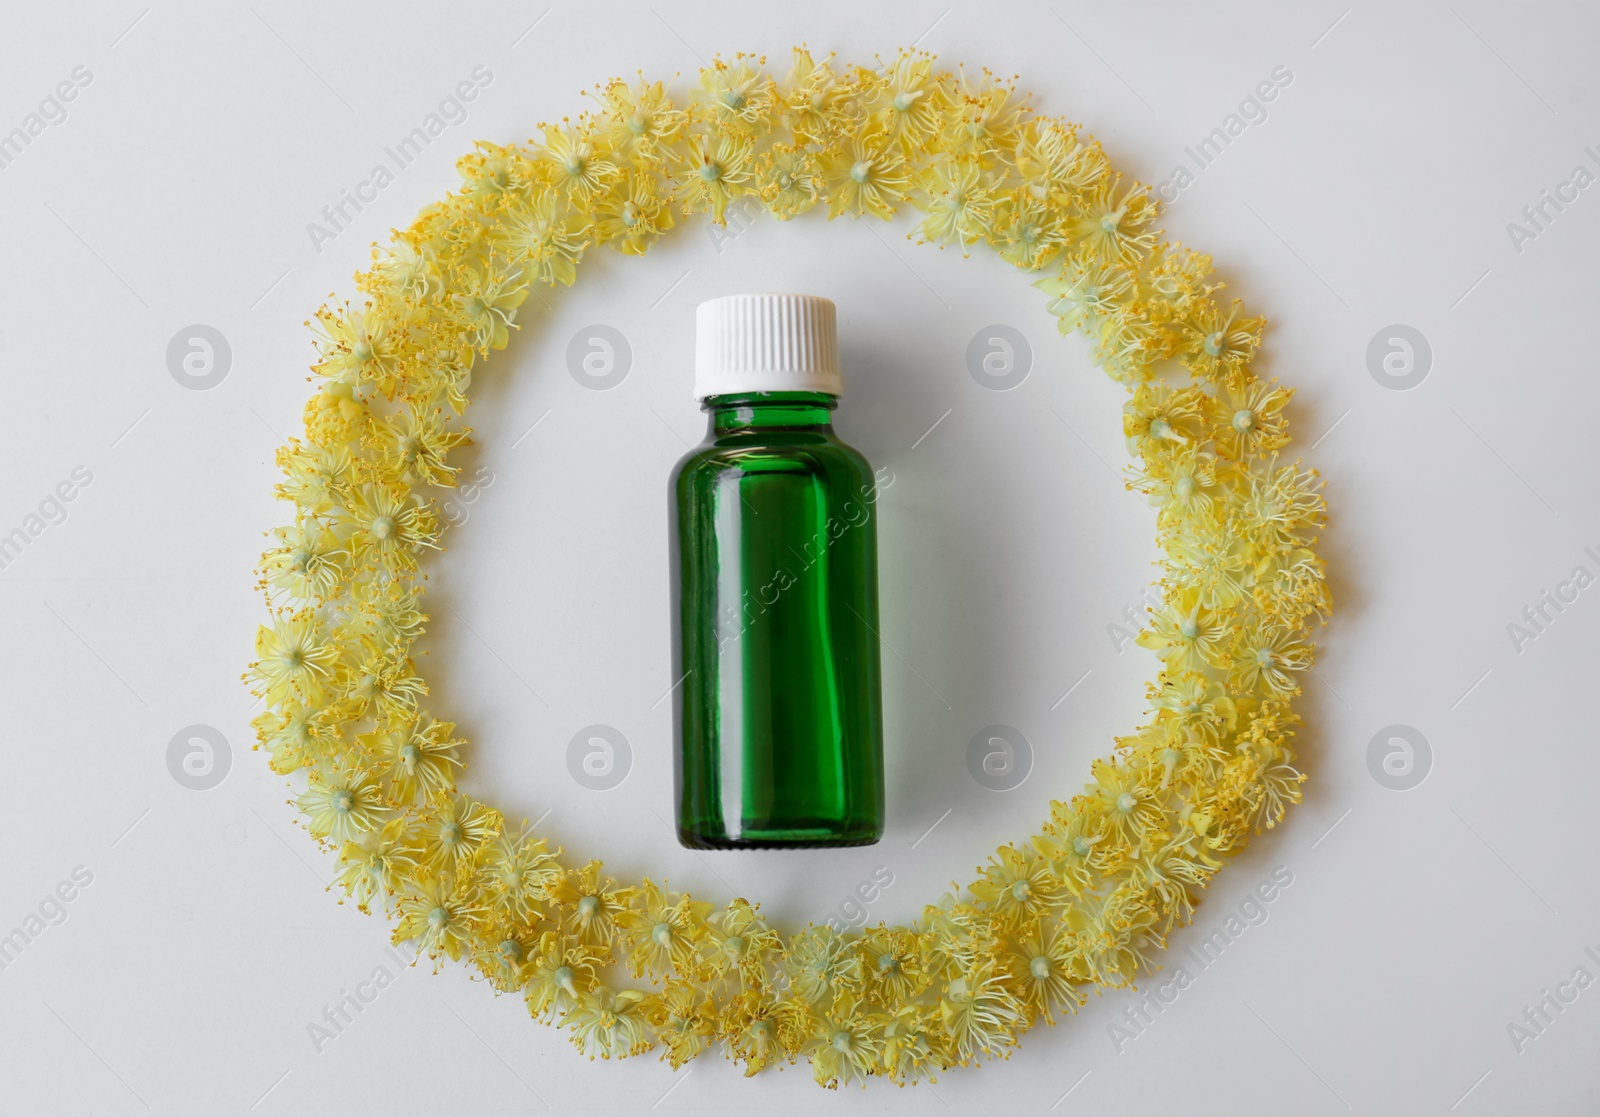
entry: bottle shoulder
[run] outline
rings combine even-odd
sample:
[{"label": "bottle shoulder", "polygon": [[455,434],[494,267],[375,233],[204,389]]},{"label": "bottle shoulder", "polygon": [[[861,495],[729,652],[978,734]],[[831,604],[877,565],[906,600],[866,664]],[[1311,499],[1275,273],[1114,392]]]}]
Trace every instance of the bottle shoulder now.
[{"label": "bottle shoulder", "polygon": [[751,431],[711,438],[687,452],[676,464],[672,473],[674,484],[682,479],[737,473],[793,472],[827,476],[839,475],[870,479],[873,471],[865,456],[830,432]]}]

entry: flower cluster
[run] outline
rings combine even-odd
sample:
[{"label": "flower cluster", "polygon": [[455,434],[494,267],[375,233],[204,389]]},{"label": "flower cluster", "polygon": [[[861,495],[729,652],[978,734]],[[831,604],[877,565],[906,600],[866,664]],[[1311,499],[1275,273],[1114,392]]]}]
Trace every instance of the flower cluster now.
[{"label": "flower cluster", "polygon": [[[462,189],[427,209],[357,276],[360,301],[323,306],[316,314],[315,394],[305,409],[305,435],[279,451],[280,495],[297,509],[259,565],[270,612],[247,677],[266,706],[254,725],[275,772],[295,775],[309,831],[338,852],[340,885],[359,906],[396,916],[395,936],[436,958],[464,959],[498,990],[522,994],[533,1017],[558,1023],[590,1057],[623,1057],[656,1048],[674,1066],[716,1047],[751,1072],[804,1059],[825,1087],[883,1076],[902,1084],[1008,1052],[1028,1027],[1077,1009],[1089,988],[1132,985],[1227,857],[1300,798],[1290,704],[1312,659],[1307,633],[1331,608],[1316,541],[1324,511],[1315,473],[1281,460],[1289,389],[1251,375],[1264,322],[1218,296],[1209,258],[1158,240],[1149,190],[1113,172],[1099,144],[1066,121],[1034,114],[1009,82],[935,68],[932,56],[908,50],[881,66],[837,68],[799,48],[782,82],[749,55],[714,62],[681,104],[649,80],[596,86],[593,111],[548,127],[528,146],[481,144],[459,161]],[[445,528],[434,495],[456,483],[450,454],[470,433],[460,424],[475,362],[506,345],[535,283],[571,285],[585,252],[603,247],[638,255],[692,214],[721,223],[730,201],[749,198],[783,221],[813,209],[887,220],[905,204],[921,212],[920,240],[967,250],[981,242],[1033,279],[1063,334],[1084,334],[1094,360],[1130,390],[1122,423],[1138,471],[1129,482],[1154,506],[1162,557],[1164,602],[1138,641],[1161,657],[1146,724],[1095,765],[1084,791],[1056,803],[1036,834],[995,851],[966,890],[945,896],[913,923],[844,933],[813,925],[785,937],[743,898],[719,907],[649,882],[617,883],[596,860],[578,866],[457,788],[463,740],[429,708],[410,650],[425,626],[420,565]]]}]

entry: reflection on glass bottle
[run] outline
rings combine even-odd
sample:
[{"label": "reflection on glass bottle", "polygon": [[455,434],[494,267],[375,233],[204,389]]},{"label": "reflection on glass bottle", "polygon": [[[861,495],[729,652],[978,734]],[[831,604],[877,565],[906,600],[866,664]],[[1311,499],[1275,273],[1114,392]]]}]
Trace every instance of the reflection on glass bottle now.
[{"label": "reflection on glass bottle", "polygon": [[890,477],[837,437],[830,421],[840,393],[833,303],[812,295],[740,295],[700,305],[695,390],[709,416],[707,439],[677,464],[671,483],[677,819],[680,842],[695,849],[869,845],[882,835],[884,802],[876,554],[876,496]]}]

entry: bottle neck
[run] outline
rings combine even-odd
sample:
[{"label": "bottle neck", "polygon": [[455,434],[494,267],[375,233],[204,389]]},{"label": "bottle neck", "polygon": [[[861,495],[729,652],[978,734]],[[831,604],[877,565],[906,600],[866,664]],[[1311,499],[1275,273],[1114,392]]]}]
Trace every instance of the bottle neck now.
[{"label": "bottle neck", "polygon": [[702,409],[710,414],[710,431],[715,436],[758,430],[800,430],[831,431],[831,412],[837,405],[837,397],[821,392],[757,392],[711,396],[702,400]]}]

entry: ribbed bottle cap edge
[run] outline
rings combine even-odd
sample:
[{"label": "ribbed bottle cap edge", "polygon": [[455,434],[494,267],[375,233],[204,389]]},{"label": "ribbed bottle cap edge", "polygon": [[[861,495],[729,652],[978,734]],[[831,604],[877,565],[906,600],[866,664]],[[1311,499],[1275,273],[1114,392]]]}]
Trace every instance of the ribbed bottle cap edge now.
[{"label": "ribbed bottle cap edge", "polygon": [[701,302],[696,309],[695,397],[766,391],[814,391],[839,396],[843,390],[838,361],[836,308],[832,301],[822,296],[783,292],[735,294]]}]

